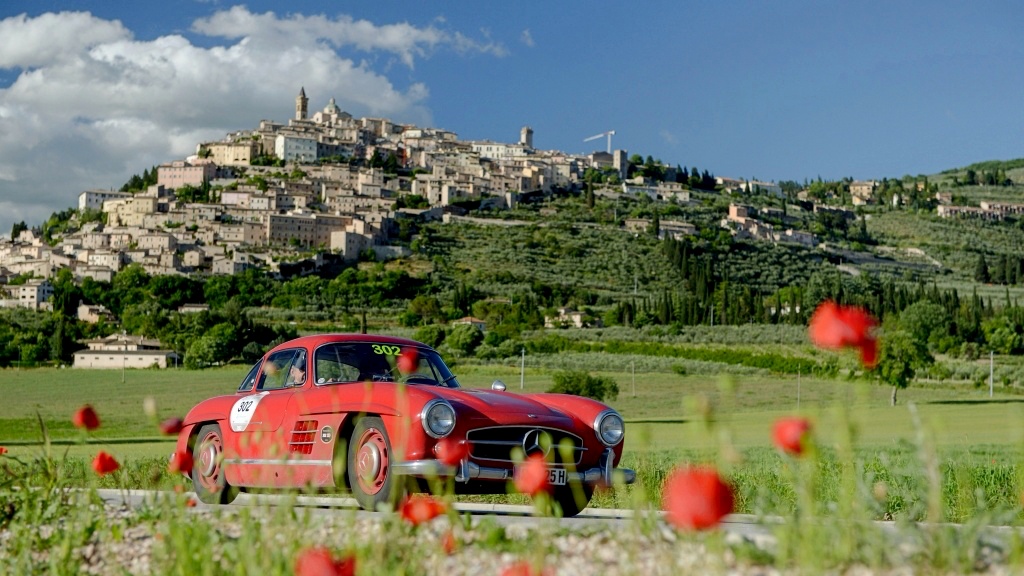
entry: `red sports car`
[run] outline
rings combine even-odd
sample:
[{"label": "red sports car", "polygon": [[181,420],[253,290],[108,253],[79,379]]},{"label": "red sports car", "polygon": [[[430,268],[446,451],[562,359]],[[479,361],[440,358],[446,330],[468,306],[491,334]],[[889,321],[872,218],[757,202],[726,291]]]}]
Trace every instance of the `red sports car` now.
[{"label": "red sports car", "polygon": [[241,488],[304,488],[349,490],[364,509],[393,505],[407,489],[424,489],[430,480],[453,478],[457,493],[506,493],[519,463],[532,454],[544,454],[554,498],[565,516],[574,516],[588,504],[595,486],[634,482],[634,470],[618,468],[624,439],[624,421],[616,411],[592,399],[564,394],[519,394],[508,392],[499,380],[487,389],[463,389],[435,350],[419,342],[400,338],[355,334],[330,334],[301,337],[275,347],[250,369],[235,394],[203,400],[188,413],[176,449],[192,451],[194,465],[191,476],[198,498],[207,503],[229,503]]}]

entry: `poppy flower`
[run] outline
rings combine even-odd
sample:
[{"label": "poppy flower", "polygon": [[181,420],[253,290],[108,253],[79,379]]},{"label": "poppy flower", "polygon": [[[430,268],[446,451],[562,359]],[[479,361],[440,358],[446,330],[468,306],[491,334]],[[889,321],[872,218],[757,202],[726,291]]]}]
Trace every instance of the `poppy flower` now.
[{"label": "poppy flower", "polygon": [[119,464],[115,458],[104,451],[100,451],[93,460],[92,467],[98,476],[102,476],[115,471],[119,468]]},{"label": "poppy flower", "polygon": [[785,417],[777,420],[774,425],[772,432],[774,444],[783,451],[794,456],[798,456],[802,454],[806,448],[805,442],[811,429],[811,424],[807,419],[798,417]]},{"label": "poppy flower", "polygon": [[863,365],[871,369],[877,364],[878,348],[877,340],[871,331],[878,323],[867,311],[860,307],[839,305],[832,301],[824,301],[813,313],[809,323],[809,332],[812,342],[819,347],[829,349],[839,349],[847,347],[857,348],[860,352],[860,358]]},{"label": "poppy flower", "polygon": [[172,456],[169,462],[168,468],[168,472],[173,473],[190,474],[193,467],[193,459],[190,453],[186,451],[177,451]]},{"label": "poppy flower", "polygon": [[665,481],[663,496],[663,505],[667,513],[666,520],[679,528],[689,530],[702,530],[716,527],[725,516],[734,511],[734,497],[732,488],[722,480],[717,471],[710,467],[686,466],[674,470]]},{"label": "poppy flower", "polygon": [[423,494],[413,494],[406,497],[402,502],[400,506],[400,514],[402,519],[414,526],[427,522],[444,513],[446,509],[445,505],[431,496]]},{"label": "poppy flower", "polygon": [[409,374],[415,372],[419,365],[418,352],[415,348],[407,347],[399,355],[397,359],[397,365],[402,374]]},{"label": "poppy flower", "polygon": [[535,569],[532,564],[524,560],[521,560],[505,567],[500,574],[500,576],[550,576],[554,573],[548,568]]},{"label": "poppy flower", "polygon": [[87,429],[88,432],[96,429],[101,425],[97,414],[91,405],[86,404],[77,410],[73,415],[72,422],[75,427]]},{"label": "poppy flower", "polygon": [[188,498],[185,502],[185,506],[188,507],[196,507],[197,503],[195,499],[193,498]]},{"label": "poppy flower", "polygon": [[467,441],[463,440],[457,440],[451,437],[445,437],[438,442],[435,450],[435,454],[442,463],[453,466],[457,465],[469,455],[470,447]]},{"label": "poppy flower", "polygon": [[181,432],[183,428],[183,420],[177,417],[173,417],[165,420],[160,423],[161,432],[165,435],[175,435]]},{"label": "poppy flower", "polygon": [[454,554],[459,545],[454,533],[449,529],[443,536],[441,542],[443,551],[448,555]]},{"label": "poppy flower", "polygon": [[311,548],[303,551],[297,556],[294,567],[295,576],[354,576],[356,569],[356,559],[350,555],[336,561],[330,551],[324,548]]},{"label": "poppy flower", "polygon": [[517,468],[514,483],[517,491],[532,497],[542,492],[546,492],[549,488],[548,479],[548,470],[543,456],[539,454],[534,454],[526,459],[523,465]]},{"label": "poppy flower", "polygon": [[6,447],[2,446],[0,446],[0,456],[7,454],[8,450]]}]

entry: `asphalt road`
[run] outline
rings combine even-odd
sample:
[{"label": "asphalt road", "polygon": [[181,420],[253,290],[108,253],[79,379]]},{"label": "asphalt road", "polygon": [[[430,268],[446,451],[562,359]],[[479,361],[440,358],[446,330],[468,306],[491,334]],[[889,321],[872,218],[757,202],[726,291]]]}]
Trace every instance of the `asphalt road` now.
[{"label": "asphalt road", "polygon": [[[385,513],[360,510],[353,498],[240,493],[232,504],[223,506],[203,504],[197,500],[196,510],[250,506],[266,506],[293,505],[310,509],[318,514],[337,515],[354,513],[359,517],[381,517]],[[577,517],[556,519],[560,526],[570,529],[590,529],[596,526],[605,525],[613,529],[634,522],[637,514],[652,516],[659,524],[664,524],[664,511],[637,512],[633,510],[586,508]],[[533,517],[534,510],[531,506],[471,503],[456,503],[455,507],[459,512],[471,514],[475,523],[484,518],[492,518],[501,525],[534,524],[553,519]],[[753,515],[734,514],[726,517],[721,526],[721,530],[752,542],[763,544],[775,541],[770,528]],[[174,492],[163,491],[102,489],[97,492],[104,501],[113,504],[123,504],[134,509],[163,498],[175,498]],[[191,491],[187,496],[196,497]]]}]

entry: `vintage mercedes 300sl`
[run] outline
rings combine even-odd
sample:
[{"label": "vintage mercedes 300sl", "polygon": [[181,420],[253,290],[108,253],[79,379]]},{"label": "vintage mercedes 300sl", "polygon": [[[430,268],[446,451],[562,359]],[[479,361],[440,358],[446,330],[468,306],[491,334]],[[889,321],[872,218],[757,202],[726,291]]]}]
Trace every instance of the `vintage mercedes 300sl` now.
[{"label": "vintage mercedes 300sl", "polygon": [[565,516],[574,516],[588,504],[596,486],[634,482],[635,471],[616,467],[622,455],[624,425],[619,413],[602,403],[583,397],[559,394],[521,394],[508,392],[499,380],[489,389],[463,389],[435,350],[413,340],[360,334],[328,334],[302,337],[276,346],[251,368],[235,393],[199,402],[187,415],[176,448],[193,454],[192,480],[198,497],[206,503],[229,503],[241,488],[348,489],[363,508],[375,509],[381,504],[392,506],[407,489],[426,489],[432,479],[453,479],[456,493],[507,493],[518,462],[537,453],[545,457],[552,494]]}]

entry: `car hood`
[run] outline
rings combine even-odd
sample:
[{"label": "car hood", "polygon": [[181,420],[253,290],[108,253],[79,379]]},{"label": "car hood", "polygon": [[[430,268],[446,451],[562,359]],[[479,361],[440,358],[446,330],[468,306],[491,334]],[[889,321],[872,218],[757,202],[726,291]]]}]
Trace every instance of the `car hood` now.
[{"label": "car hood", "polygon": [[508,424],[531,423],[535,425],[550,425],[564,428],[573,427],[573,418],[566,413],[546,405],[527,395],[487,390],[460,389],[446,391],[445,397],[449,400],[462,405],[466,410],[459,410],[460,415],[472,419],[488,420],[498,424]]}]

